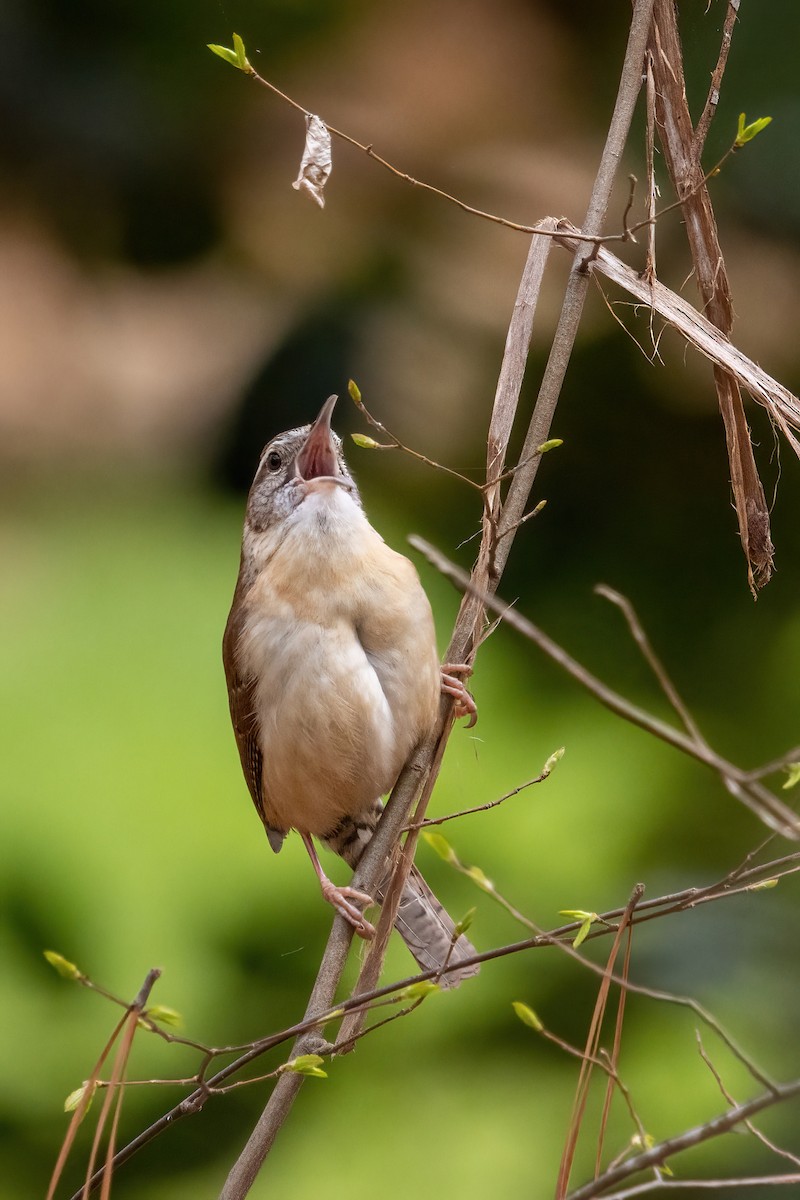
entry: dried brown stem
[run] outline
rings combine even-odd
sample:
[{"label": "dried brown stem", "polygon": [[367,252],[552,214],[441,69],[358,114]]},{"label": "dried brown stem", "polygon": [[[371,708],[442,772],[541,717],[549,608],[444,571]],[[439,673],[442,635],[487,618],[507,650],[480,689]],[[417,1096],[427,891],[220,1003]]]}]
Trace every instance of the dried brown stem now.
[{"label": "dried brown stem", "polygon": [[[648,309],[652,308],[716,366],[734,376],[740,386],[767,410],[771,420],[780,428],[795,453],[800,457],[800,442],[793,431],[800,430],[800,400],[744,354],[690,303],[677,293],[657,281],[649,283],[609,251],[601,246],[593,267],[620,287]],[[573,237],[569,222],[561,222],[559,227],[562,232],[561,243],[568,252],[575,253],[582,244]]]},{"label": "dried brown stem", "polygon": [[[643,895],[644,887],[639,884],[634,890],[617,929],[602,977],[586,1040],[585,1056],[582,1062],[573,1105],[573,1112],[560,1164],[556,1187],[556,1200],[563,1200],[566,1195],[580,1131],[588,1098],[593,1065],[592,1061],[598,1054],[600,1036],[616,960],[625,932],[629,928],[635,907]],[[616,1076],[616,1056],[611,1065]],[[606,1114],[604,1110],[602,1121],[604,1127]]]},{"label": "dried brown stem", "polygon": [[[89,1108],[102,1066],[117,1041],[121,1037],[112,1069],[112,1080],[115,1084],[122,1079],[139,1017],[146,1004],[153,986],[162,973],[156,968],[149,971],[135,999],[125,1007],[125,1013],[119,1020],[93,1068],[88,1080],[84,1083],[81,1097],[72,1117],[51,1177],[46,1200],[52,1200],[79,1127]],[[114,1088],[105,1097],[90,1155],[85,1182],[78,1195],[84,1199],[93,1187],[92,1175],[94,1164],[110,1105],[114,1099]],[[105,1167],[94,1176],[98,1182],[111,1179],[111,1164],[114,1157],[114,1141],[117,1123],[115,1114]],[[86,986],[92,986],[85,975],[79,975],[78,980]],[[96,990],[114,1000],[104,989],[97,987]],[[121,1088],[117,1095],[117,1114],[121,1093]]]},{"label": "dried brown stem", "polygon": [[[618,1072],[625,1009],[629,987],[629,977],[632,948],[632,926],[633,904],[629,906],[627,929],[625,929],[625,949],[623,959],[622,977],[626,984],[619,989],[613,1044],[610,1058],[615,1077]],[[610,1077],[608,1078],[595,1163],[595,1173],[599,1174],[601,1167],[601,1158],[613,1095]],[[641,1122],[637,1120],[637,1131],[644,1145],[645,1131]],[[638,885],[638,899],[642,898],[644,890],[643,885]]]},{"label": "dried brown stem", "polygon": [[645,138],[647,185],[646,209],[648,224],[646,259],[643,277],[648,283],[656,280],[656,202],[658,191],[655,176],[654,152],[655,148],[655,87],[652,52],[648,50],[646,57],[646,133]]},{"label": "dried brown stem", "polygon": [[[727,336],[733,325],[732,299],[709,192],[706,185],[697,186],[704,176],[698,159],[715,104],[707,104],[696,136],[692,124],[685,92],[682,55],[674,0],[656,0],[650,44],[656,88],[656,125],[675,192],[682,203],[686,231],[703,309],[711,323]],[[714,379],[725,430],[731,473],[731,482],[742,544],[748,566],[748,579],[753,594],[771,578],[773,550],[768,507],[755,462],[738,382],[730,372],[715,366]],[[727,56],[733,24],[730,5],[717,70],[721,79]]]}]

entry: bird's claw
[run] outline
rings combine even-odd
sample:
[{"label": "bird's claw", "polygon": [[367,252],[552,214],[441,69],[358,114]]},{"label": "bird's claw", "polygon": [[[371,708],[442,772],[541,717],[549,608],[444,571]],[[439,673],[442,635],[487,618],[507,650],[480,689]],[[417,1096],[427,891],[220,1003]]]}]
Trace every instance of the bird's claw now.
[{"label": "bird's claw", "polygon": [[478,710],[474,699],[458,675],[464,675],[469,676],[472,672],[472,667],[468,664],[454,664],[446,663],[441,666],[441,688],[442,692],[455,698],[455,718],[470,717],[466,728],[472,728],[477,722]]},{"label": "bird's claw", "polygon": [[333,906],[340,915],[352,925],[357,935],[367,940],[372,940],[375,935],[375,928],[363,915],[359,908],[351,901],[356,901],[366,907],[375,903],[371,896],[348,886],[340,887],[326,879],[321,888],[324,899]]}]

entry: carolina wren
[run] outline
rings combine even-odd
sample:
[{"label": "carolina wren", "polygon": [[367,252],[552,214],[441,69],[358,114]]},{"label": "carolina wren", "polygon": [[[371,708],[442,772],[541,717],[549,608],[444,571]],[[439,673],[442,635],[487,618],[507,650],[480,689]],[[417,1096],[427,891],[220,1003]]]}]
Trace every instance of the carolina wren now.
[{"label": "carolina wren", "polygon": [[[278,853],[289,830],[297,830],[306,846],[324,896],[361,936],[371,938],[375,930],[361,913],[372,897],[329,881],[319,861],[313,836],[355,867],[381,813],[380,797],[391,789],[411,752],[437,723],[440,689],[456,696],[456,714],[475,716],[474,702],[457,675],[464,667],[439,668],[431,609],[412,562],[388,547],[369,522],[330,421],[337,396],[330,396],[314,423],[278,435],[264,448],[247,503],[239,574],[223,641],[223,657],[233,725],[245,779],[273,850]],[[475,954],[464,935],[454,940],[454,924],[414,867],[405,888],[395,925],[422,969],[440,968]],[[443,976],[442,986],[453,986],[479,970],[476,965]]]}]

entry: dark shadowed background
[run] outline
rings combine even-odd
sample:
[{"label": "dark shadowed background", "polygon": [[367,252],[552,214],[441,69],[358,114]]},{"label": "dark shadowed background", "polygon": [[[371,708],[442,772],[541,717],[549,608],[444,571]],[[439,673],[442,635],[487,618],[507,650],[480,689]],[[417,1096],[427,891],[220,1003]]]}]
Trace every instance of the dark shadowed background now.
[{"label": "dark shadowed background", "polygon": [[[551,214],[581,222],[613,102],[631,6],[582,0],[408,0],[403,4],[308,0],[128,2],[8,0],[0,14],[0,460],[2,576],[2,960],[1,1197],[42,1196],[66,1125],[62,1101],[87,1075],[118,1014],[107,1002],[57,978],[41,957],[53,947],[115,992],[132,998],[150,966],[164,968],[153,999],[181,1010],[188,1035],[215,1046],[251,1040],[299,1019],[331,923],[298,840],[273,857],[244,787],[229,723],[219,646],[238,564],[243,499],[262,445],[276,431],[311,419],[329,392],[340,393],[338,431],[366,431],[345,390],[353,376],[371,410],[408,444],[463,471],[480,471],[491,400],[528,238],[457,212],[338,143],[324,212],[292,189],[303,145],[303,118],[204,49],[240,32],[256,68],[304,105],[416,176],[520,222]],[[594,288],[552,432],[565,444],[545,459],[535,489],[547,509],[520,532],[502,591],[609,682],[662,715],[667,711],[614,610],[590,593],[601,579],[629,594],[711,744],[743,766],[755,766],[798,742],[800,471],[760,409],[748,413],[773,514],[777,574],[754,605],[731,507],[724,442],[708,364],[667,334],[653,363],[646,314],[608,305]],[[383,1197],[550,1195],[578,1068],[516,1020],[510,1002],[524,999],[560,1037],[582,1044],[597,980],[553,950],[500,960],[455,994],[434,997],[307,1083],[253,1196],[346,1197],[370,1187]],[[758,845],[763,831],[708,772],[613,718],[504,629],[483,648],[473,686],[482,716],[475,731],[455,731],[432,811],[480,805],[535,774],[559,745],[567,754],[548,783],[446,830],[461,859],[479,866],[515,904],[545,928],[559,923],[558,909],[622,905],[639,879],[649,896],[714,881]],[[737,311],[736,342],[794,392],[800,387],[800,157],[799,10],[794,0],[744,1],[706,159],[710,166],[733,140],[738,114],[773,116],[771,127],[727,164],[712,189]],[[775,1077],[797,1075],[797,886],[781,886],[642,927],[633,950],[636,980],[701,999]],[[691,1013],[631,998],[620,1066],[648,1132],[661,1139],[725,1107],[696,1046]],[[114,1180],[119,1200],[214,1197],[268,1093],[258,1084],[215,1101],[146,1150]],[[370,518],[396,549],[416,530],[468,566],[479,515],[473,492],[403,456],[350,448]],[[471,935],[482,950],[524,936],[509,916],[422,846],[418,860],[456,917],[477,904]],[[717,50],[723,3],[680,5],[692,109],[698,115]],[[569,260],[554,250],[522,406],[531,410]],[[682,1173],[764,1169],[767,1153],[739,1137],[680,1165]],[[659,227],[659,275],[695,297],[680,219],[674,212]],[[130,1072],[136,1078],[191,1075],[197,1059],[142,1035]],[[132,1089],[123,1109],[124,1140],[181,1097],[178,1087]],[[419,563],[445,646],[458,597]],[[709,1032],[705,1046],[738,1100],[758,1090]],[[619,227],[630,170],[644,177],[640,113],[609,216]],[[762,1126],[800,1151],[789,1112],[765,1117]],[[609,1153],[621,1152],[632,1132],[621,1105],[609,1131]],[[77,1188],[92,1136],[85,1128],[68,1179]],[[401,945],[392,947],[387,978],[406,974],[413,965]],[[579,1172],[592,1171],[591,1136]]]}]

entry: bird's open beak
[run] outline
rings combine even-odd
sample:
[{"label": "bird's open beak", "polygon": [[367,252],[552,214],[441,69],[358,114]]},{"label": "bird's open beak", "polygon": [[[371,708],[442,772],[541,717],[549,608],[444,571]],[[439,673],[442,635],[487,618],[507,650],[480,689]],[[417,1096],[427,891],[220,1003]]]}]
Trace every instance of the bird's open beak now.
[{"label": "bird's open beak", "polygon": [[338,478],[341,474],[339,467],[337,451],[331,431],[331,421],[332,413],[338,397],[332,394],[326,401],[310,430],[307,438],[295,461],[296,475],[302,480],[308,482],[321,478]]}]

